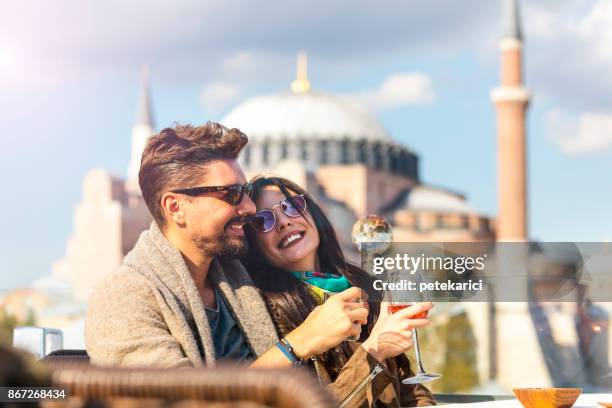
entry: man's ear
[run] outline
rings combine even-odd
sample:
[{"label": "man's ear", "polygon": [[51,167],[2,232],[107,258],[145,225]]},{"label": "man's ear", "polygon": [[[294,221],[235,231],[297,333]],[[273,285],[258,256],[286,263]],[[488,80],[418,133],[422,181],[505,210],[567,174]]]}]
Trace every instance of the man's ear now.
[{"label": "man's ear", "polygon": [[168,220],[174,221],[178,225],[182,226],[185,224],[184,213],[184,206],[185,200],[178,194],[170,192],[162,194],[161,202],[161,206],[164,213]]}]

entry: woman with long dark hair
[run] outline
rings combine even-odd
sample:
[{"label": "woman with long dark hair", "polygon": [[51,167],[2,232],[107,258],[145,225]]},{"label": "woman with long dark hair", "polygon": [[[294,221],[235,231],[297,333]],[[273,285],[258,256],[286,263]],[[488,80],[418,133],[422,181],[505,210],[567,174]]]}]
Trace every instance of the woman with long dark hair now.
[{"label": "woman with long dark hair", "polygon": [[[342,292],[351,287],[361,288],[366,293],[372,290],[372,278],[360,268],[346,261],[330,221],[310,195],[297,184],[279,177],[259,177],[252,180],[253,188],[252,198],[258,209],[245,230],[250,249],[243,262],[262,293],[280,337],[285,341],[284,337],[303,323],[325,300],[334,302],[334,293]],[[300,355],[300,350],[294,350],[287,343],[288,357],[307,361],[322,383],[328,384],[339,400],[344,400],[346,406],[421,406],[435,405],[435,399],[423,385],[403,385],[398,381],[411,375],[410,365],[405,353],[412,346],[411,329],[428,325],[427,319],[410,318],[433,307],[430,303],[420,304],[393,314],[388,313],[386,303],[369,302],[367,324],[361,329],[359,322],[355,322],[357,332],[361,331],[360,341],[343,341],[319,355]]]}]

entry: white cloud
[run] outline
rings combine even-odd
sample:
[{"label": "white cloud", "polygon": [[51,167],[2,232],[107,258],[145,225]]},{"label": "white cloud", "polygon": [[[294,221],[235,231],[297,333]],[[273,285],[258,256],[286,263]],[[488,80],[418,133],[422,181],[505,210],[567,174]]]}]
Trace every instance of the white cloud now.
[{"label": "white cloud", "polygon": [[201,104],[206,112],[213,114],[221,113],[230,106],[232,105],[240,98],[241,94],[240,88],[235,84],[227,82],[213,82],[205,87],[201,92],[200,97]]},{"label": "white cloud", "polygon": [[562,153],[572,155],[589,153],[601,151],[612,147],[612,114],[590,112],[582,113],[577,119],[566,114],[557,108],[548,112],[545,117],[547,134],[548,138],[558,145]]},{"label": "white cloud", "polygon": [[608,98],[612,90],[612,77],[608,74],[612,68],[612,3],[608,0],[569,0],[562,2],[541,0],[533,2],[524,2],[525,6],[523,17],[526,46],[525,52],[528,84],[532,84],[536,95],[543,97],[558,106],[562,102],[565,109],[580,109],[586,112],[612,109],[612,99]]},{"label": "white cloud", "polygon": [[578,32],[585,41],[593,45],[591,51],[595,57],[599,59],[603,62],[612,63],[612,3],[608,0],[599,0],[594,6],[583,20],[579,21]]},{"label": "white cloud", "polygon": [[352,96],[371,109],[381,111],[392,109],[398,107],[410,105],[428,104],[433,102],[436,96],[432,85],[432,81],[430,77],[424,74],[418,73],[397,73],[387,77],[378,88],[357,93]]},{"label": "white cloud", "polygon": [[257,61],[257,56],[253,52],[245,51],[243,50],[230,55],[223,59],[221,63],[221,67],[223,71],[229,71],[230,73],[241,72],[247,67],[255,65]]},{"label": "white cloud", "polygon": [[294,70],[295,58],[290,58],[272,53],[241,50],[240,51],[232,52],[219,59],[218,63],[210,67],[209,75],[217,81],[222,81],[236,83],[256,83],[260,86],[262,82],[267,83],[278,83],[279,77],[279,73],[283,72],[290,76]]},{"label": "white cloud", "polygon": [[[372,58],[388,58],[410,50],[447,51],[478,42],[488,28],[494,24],[488,17],[497,7],[496,2],[439,0],[435,2],[424,0],[399,2],[392,0],[384,0],[374,3],[341,0],[330,2],[318,0],[311,2],[273,0],[263,3],[241,0],[235,2],[186,0],[177,2],[135,0],[127,2],[116,1],[66,0],[61,7],[44,0],[34,0],[34,3],[11,2],[0,16],[0,43],[7,42],[23,52],[30,65],[38,67],[35,74],[42,77],[55,76],[71,81],[78,74],[88,75],[110,69],[134,69],[147,62],[157,72],[175,80],[198,79],[217,80],[227,58],[241,66],[252,58],[248,55],[264,55],[270,58],[293,56],[298,49],[304,49],[317,58],[337,65],[347,61],[371,62]],[[272,66],[260,74],[269,75],[269,71],[284,72]]]}]

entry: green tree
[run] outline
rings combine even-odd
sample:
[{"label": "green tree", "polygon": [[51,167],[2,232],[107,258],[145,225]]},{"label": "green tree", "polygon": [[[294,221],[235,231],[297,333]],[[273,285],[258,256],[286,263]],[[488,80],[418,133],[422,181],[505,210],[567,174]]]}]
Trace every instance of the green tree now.
[{"label": "green tree", "polygon": [[[479,381],[477,369],[477,357],[476,350],[477,346],[472,326],[466,313],[462,312],[448,317],[443,323],[439,322],[419,331],[420,346],[424,365],[426,370],[442,374],[442,377],[438,380],[425,384],[432,392],[449,393],[466,392],[478,385]],[[412,349],[408,354],[414,370],[417,370]]]},{"label": "green tree", "polygon": [[29,309],[26,318],[21,320],[14,315],[9,313],[2,307],[0,307],[0,345],[12,346],[13,328],[21,326],[34,326],[36,323],[35,312],[31,309]]},{"label": "green tree", "polygon": [[477,357],[476,353],[477,343],[467,314],[461,313],[451,318],[448,323],[446,329],[446,336],[445,364],[441,370],[442,380],[439,385],[443,392],[451,393],[460,392],[465,392],[476,386],[479,382],[477,368]]}]

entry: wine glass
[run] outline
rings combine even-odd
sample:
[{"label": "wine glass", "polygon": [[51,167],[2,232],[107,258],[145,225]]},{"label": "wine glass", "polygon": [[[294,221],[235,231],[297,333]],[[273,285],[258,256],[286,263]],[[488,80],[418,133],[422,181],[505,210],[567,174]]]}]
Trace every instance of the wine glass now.
[{"label": "wine glass", "polygon": [[[351,234],[351,238],[357,249],[365,259],[370,259],[372,255],[384,253],[390,247],[392,239],[392,235],[391,228],[387,222],[383,217],[376,215],[367,215],[359,219],[353,226]],[[355,341],[359,339],[360,335],[356,335],[345,339],[348,341]],[[324,293],[324,302],[333,294],[331,293]],[[361,298],[356,301],[361,301]]]},{"label": "wine glass", "polygon": [[[438,379],[441,377],[441,374],[433,373],[427,373],[423,366],[419,346],[418,333],[415,327],[412,331],[413,342],[417,367],[417,371],[414,376],[402,380],[402,384],[418,384]],[[393,296],[388,307],[389,313],[393,314],[405,308],[418,304],[418,302],[412,301],[402,301],[394,300]],[[388,276],[388,281],[391,282],[396,281],[399,277],[399,273],[396,271],[391,271]],[[425,319],[428,315],[428,311],[424,311],[413,316],[414,319]],[[427,301],[428,297],[427,293],[420,292],[421,301]],[[414,274],[418,284],[422,277],[419,271]]]},{"label": "wine glass", "polygon": [[[381,216],[373,214],[362,217],[354,224],[351,236],[353,242],[362,254],[362,265],[371,262],[373,255],[379,255],[387,251],[390,247],[393,240],[392,230],[388,222]],[[417,365],[417,373],[413,376],[401,381],[405,384],[417,384],[438,379],[442,375],[435,373],[427,373],[423,367],[420,353],[417,330],[413,328],[412,333]],[[399,301],[391,296],[390,302],[388,310],[391,314],[405,308],[418,303],[413,301],[409,302]],[[387,278],[388,282],[399,281],[399,271],[395,270],[387,271]],[[412,317],[416,319],[427,317],[428,312],[426,311]],[[418,271],[415,276],[420,280],[422,277]],[[426,302],[427,298],[424,293],[421,300]]]},{"label": "wine glass", "polygon": [[[361,336],[361,333],[351,336],[347,337],[344,341],[358,341]],[[335,295],[335,293],[326,291],[324,292],[323,293],[323,302],[325,303],[331,296]],[[358,302],[361,302],[362,300],[363,299],[359,298],[354,301]]]}]

